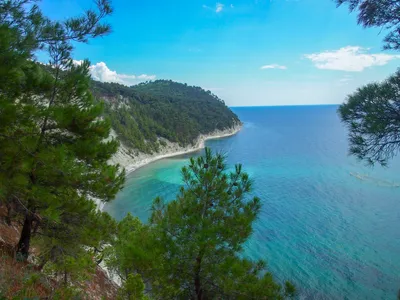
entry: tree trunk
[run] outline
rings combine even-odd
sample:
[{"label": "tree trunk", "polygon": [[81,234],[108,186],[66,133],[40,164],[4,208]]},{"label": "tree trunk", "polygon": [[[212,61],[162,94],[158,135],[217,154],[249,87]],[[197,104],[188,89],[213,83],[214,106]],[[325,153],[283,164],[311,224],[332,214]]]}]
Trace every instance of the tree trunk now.
[{"label": "tree trunk", "polygon": [[26,261],[29,255],[30,241],[31,237],[32,223],[33,219],[29,212],[25,217],[25,218],[19,241],[17,247],[17,254],[25,261]]},{"label": "tree trunk", "polygon": [[8,203],[7,206],[7,214],[5,218],[6,222],[8,226],[11,226],[11,222],[12,208],[11,204]]},{"label": "tree trunk", "polygon": [[198,300],[204,299],[203,298],[203,290],[201,284],[200,274],[202,257],[200,255],[196,257],[195,273],[194,282],[195,288],[195,292]]}]

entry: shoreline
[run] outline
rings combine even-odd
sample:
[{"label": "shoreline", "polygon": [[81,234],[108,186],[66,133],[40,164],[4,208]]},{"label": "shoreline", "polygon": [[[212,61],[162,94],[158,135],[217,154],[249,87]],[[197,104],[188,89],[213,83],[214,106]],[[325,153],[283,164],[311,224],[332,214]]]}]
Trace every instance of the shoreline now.
[{"label": "shoreline", "polygon": [[[186,154],[198,151],[205,148],[205,143],[207,140],[218,139],[227,137],[232,136],[236,134],[242,129],[242,125],[236,125],[236,126],[222,130],[217,130],[209,134],[205,135],[200,135],[194,144],[186,147],[181,147],[176,144],[169,142],[167,147],[166,152],[162,153],[152,154],[145,154],[141,153],[136,156],[129,155],[126,151],[123,151],[127,149],[121,149],[121,152],[125,152],[124,156],[128,155],[130,157],[125,157],[125,159],[118,159],[118,163],[126,169],[126,176],[141,168],[151,163],[162,159]],[[112,159],[113,163],[117,160]],[[124,148],[122,145],[120,147]]]},{"label": "shoreline", "polygon": [[[204,148],[206,140],[225,138],[237,134],[242,128],[242,124],[236,124],[235,126],[221,130],[217,130],[207,135],[199,135],[195,143],[189,146],[183,147],[179,146],[177,143],[173,143],[165,140],[167,146],[159,152],[163,152],[165,153],[147,154],[138,152],[135,156],[132,154],[132,150],[128,149],[121,143],[118,151],[109,162],[113,164],[118,164],[125,169],[127,176],[137,170],[151,163],[162,159],[186,154],[198,151]],[[96,198],[91,199],[95,202],[99,210],[103,211],[105,203]],[[112,131],[110,135],[112,137],[117,138],[116,133]]]},{"label": "shoreline", "polygon": [[[237,134],[242,128],[242,124],[238,124],[232,127],[222,130],[217,130],[207,135],[200,135],[197,139],[195,144],[187,147],[181,147],[176,144],[167,141],[167,150],[164,154],[155,155],[139,153],[137,156],[132,156],[127,148],[121,144],[117,154],[111,160],[112,163],[119,163],[126,171],[126,176],[127,176],[140,168],[145,166],[160,159],[182,155],[201,150],[205,147],[205,142],[208,140],[224,138]],[[99,265],[100,269],[104,271],[104,272],[111,281],[119,287],[121,284],[120,279],[112,274],[105,265]],[[105,203],[102,202],[97,199],[93,199],[100,211],[103,211]],[[116,137],[116,133],[112,132],[112,136]]]}]

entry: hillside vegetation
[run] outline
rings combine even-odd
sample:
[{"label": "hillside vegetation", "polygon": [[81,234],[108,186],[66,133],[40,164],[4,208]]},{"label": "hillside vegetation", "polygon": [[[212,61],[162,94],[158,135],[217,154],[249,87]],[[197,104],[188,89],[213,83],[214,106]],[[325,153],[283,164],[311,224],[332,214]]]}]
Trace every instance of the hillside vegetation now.
[{"label": "hillside vegetation", "polygon": [[[184,145],[192,142],[200,134],[236,125],[238,119],[217,97],[201,89],[167,81],[158,81],[129,88],[115,84],[104,84],[91,81],[89,60],[77,66],[72,59],[73,44],[109,34],[111,28],[102,20],[113,12],[108,0],[98,0],[95,8],[78,17],[56,22],[44,16],[34,0],[10,0],[0,2],[0,138],[0,299],[199,299],[285,299],[295,295],[295,288],[290,282],[278,283],[268,270],[264,261],[253,261],[243,257],[243,247],[252,233],[252,224],[259,216],[262,201],[251,195],[252,181],[239,164],[233,169],[227,166],[224,156],[206,149],[204,157],[192,158],[182,170],[182,185],[173,201],[167,203],[158,198],[153,203],[151,217],[146,224],[129,214],[120,222],[98,208],[94,200],[104,204],[113,200],[125,183],[125,170],[110,161],[119,150],[120,142],[111,136],[113,127],[122,142],[143,151],[152,152],[168,139]],[[99,267],[104,265],[120,279],[121,286],[114,285]],[[37,51],[46,51],[50,63],[45,67],[34,60]]]},{"label": "hillside vegetation", "polygon": [[97,98],[105,100],[105,116],[110,118],[113,127],[122,143],[131,148],[134,148],[146,153],[157,152],[162,142],[159,138],[164,138],[172,142],[179,143],[182,147],[191,144],[201,134],[208,134],[216,130],[221,130],[235,126],[240,122],[237,116],[226,106],[224,102],[212,93],[201,88],[166,80],[159,80],[152,82],[148,82],[130,87],[115,83],[104,83],[92,81],[91,88]]}]

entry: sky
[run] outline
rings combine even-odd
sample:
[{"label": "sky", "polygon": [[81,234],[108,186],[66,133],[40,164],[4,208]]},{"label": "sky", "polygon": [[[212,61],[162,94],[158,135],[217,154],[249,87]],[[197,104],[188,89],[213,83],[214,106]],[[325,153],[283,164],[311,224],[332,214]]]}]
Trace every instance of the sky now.
[{"label": "sky", "polygon": [[[75,44],[74,60],[90,59],[91,63],[91,74],[94,79],[109,82],[118,82],[130,86],[147,80],[168,79],[201,87],[211,91],[231,106],[304,105],[325,104],[338,104],[344,102],[347,95],[369,82],[384,80],[400,66],[400,53],[382,50],[385,32],[374,28],[365,29],[357,24],[357,15],[349,12],[346,6],[337,8],[333,0],[223,0],[219,2],[208,0],[149,0],[145,1],[125,0],[112,0],[114,14],[104,20],[112,26],[112,33],[104,37],[90,40],[88,44]],[[44,13],[51,18],[60,20],[80,14],[86,9],[95,7],[93,0],[42,0],[40,5]]]}]

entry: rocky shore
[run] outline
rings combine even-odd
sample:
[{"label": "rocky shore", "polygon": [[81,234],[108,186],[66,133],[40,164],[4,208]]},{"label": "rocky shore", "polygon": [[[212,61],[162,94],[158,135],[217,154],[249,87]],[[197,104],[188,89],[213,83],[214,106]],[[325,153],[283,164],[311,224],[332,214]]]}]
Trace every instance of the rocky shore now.
[{"label": "rocky shore", "polygon": [[[240,131],[242,127],[240,123],[234,126],[223,130],[218,130],[206,135],[200,135],[193,144],[182,148],[178,143],[173,143],[167,140],[162,140],[165,142],[166,146],[162,148],[159,152],[151,154],[136,152],[128,148],[121,144],[117,153],[113,157],[110,162],[114,164],[119,164],[126,169],[127,174],[150,163],[163,158],[175,156],[197,151],[205,147],[205,140],[221,138],[231,136]],[[111,133],[115,136],[115,132]]]}]

